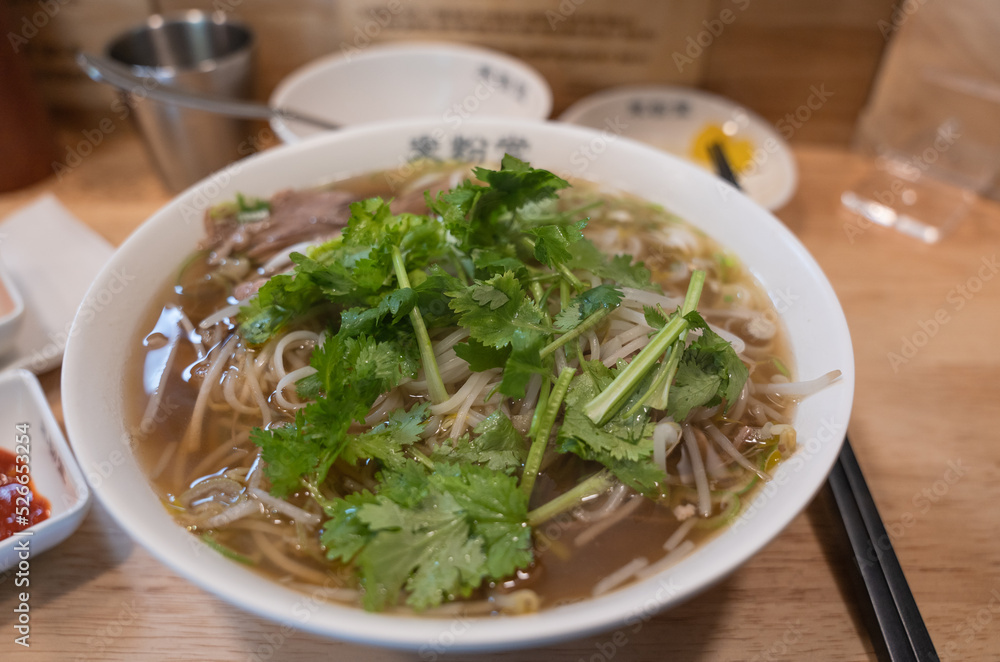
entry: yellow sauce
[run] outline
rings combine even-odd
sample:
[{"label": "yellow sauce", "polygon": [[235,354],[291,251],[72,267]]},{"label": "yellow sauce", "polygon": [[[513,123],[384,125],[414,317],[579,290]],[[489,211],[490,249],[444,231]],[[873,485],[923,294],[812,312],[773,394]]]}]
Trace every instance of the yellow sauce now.
[{"label": "yellow sauce", "polygon": [[734,135],[728,135],[718,124],[707,124],[696,136],[691,146],[689,156],[695,161],[711,167],[712,163],[709,148],[713,143],[720,143],[733,170],[738,173],[744,170],[753,160],[754,145],[750,140],[739,137],[738,133]]}]

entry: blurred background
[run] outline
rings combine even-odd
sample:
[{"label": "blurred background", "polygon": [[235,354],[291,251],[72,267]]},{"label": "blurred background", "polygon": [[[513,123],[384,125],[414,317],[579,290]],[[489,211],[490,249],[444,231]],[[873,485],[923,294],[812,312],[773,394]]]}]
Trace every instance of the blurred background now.
[{"label": "blurred background", "polygon": [[820,0],[450,0],[36,0],[3,0],[9,15],[8,36],[26,56],[45,101],[57,117],[106,116],[115,94],[88,81],[73,61],[75,51],[101,52],[111,38],[153,13],[192,8],[225,12],[249,24],[258,37],[256,96],[265,100],[278,82],[297,67],[323,55],[377,43],[419,39],[461,41],[494,48],[528,61],[548,79],[554,91],[554,116],[580,98],[605,87],[634,83],[679,83],[716,92],[745,105],[775,124],[808,100],[813,86],[829,91],[829,100],[789,136],[791,140],[848,144],[863,106],[897,84],[895,59],[907,61],[907,53],[958,63],[983,76],[998,77],[997,39],[976,39],[977,35],[997,35],[1000,8],[988,0],[843,0],[833,3]]},{"label": "blurred background", "polygon": [[[349,53],[376,43],[418,40],[457,41],[493,48],[527,61],[548,80],[554,94],[553,118],[578,99],[610,86],[667,82],[716,92],[759,113],[790,141],[861,147],[882,141],[900,119],[941,101],[912,77],[929,66],[980,85],[978,96],[987,98],[982,120],[991,127],[1000,116],[1000,53],[1000,7],[989,0],[847,0],[833,3],[814,0],[424,0],[3,0],[7,23],[5,39],[26,68],[61,132],[74,128],[61,142],[73,142],[80,130],[107,118],[119,125],[128,123],[114,112],[116,92],[88,81],[72,58],[77,51],[100,53],[112,38],[153,14],[192,8],[223,12],[249,25],[257,37],[254,96],[265,101],[279,81],[300,66],[326,54]],[[995,181],[984,188],[996,197]]]}]

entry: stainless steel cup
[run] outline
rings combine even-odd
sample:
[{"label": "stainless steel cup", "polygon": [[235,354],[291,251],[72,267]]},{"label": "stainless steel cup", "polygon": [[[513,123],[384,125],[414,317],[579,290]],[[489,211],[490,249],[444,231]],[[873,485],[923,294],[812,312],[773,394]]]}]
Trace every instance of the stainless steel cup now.
[{"label": "stainless steel cup", "polygon": [[220,13],[207,13],[191,9],[179,14],[150,16],[143,24],[121,35],[109,44],[106,51],[108,57],[131,68],[132,73],[143,79],[143,86],[124,93],[136,124],[165,185],[173,192],[179,191],[235,160],[249,154],[249,124],[245,121],[163,103],[145,98],[145,92],[152,86],[169,86],[227,97],[248,98],[251,93],[253,36],[249,29]]}]

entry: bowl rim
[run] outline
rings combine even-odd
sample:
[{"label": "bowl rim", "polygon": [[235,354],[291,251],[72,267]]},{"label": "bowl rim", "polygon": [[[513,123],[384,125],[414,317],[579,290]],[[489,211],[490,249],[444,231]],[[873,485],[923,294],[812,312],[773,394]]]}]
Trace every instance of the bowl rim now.
[{"label": "bowl rim", "polygon": [[[802,511],[822,485],[842,442],[842,435],[825,446],[809,474],[810,485],[794,498],[791,506],[775,505],[782,515],[748,529],[737,552],[726,553],[723,564],[698,574],[698,581],[660,598],[663,574],[576,604],[554,607],[530,616],[474,620],[472,634],[452,643],[450,652],[512,649],[543,645],[617,627],[640,613],[650,613],[684,602],[729,575],[771,541]],[[362,644],[406,650],[424,650],[437,627],[443,633],[461,619],[372,614],[351,606],[324,604],[323,617],[301,622],[289,622],[287,608],[304,594],[283,587],[217,555],[199,558],[200,568],[187,567],[184,559],[172,555],[156,540],[173,542],[175,532],[192,539],[180,526],[160,528],[129,513],[128,503],[116,500],[106,481],[93,489],[112,516],[156,558],[193,583],[235,605],[269,619],[312,632]],[[854,361],[849,332],[842,308],[820,267],[797,238],[770,213],[731,187],[726,194],[742,208],[752,210],[771,235],[782,238],[818,283],[817,300],[828,307],[839,342],[835,348],[844,359],[844,386],[835,412],[846,427],[853,397]],[[358,125],[252,156],[241,163],[243,170],[262,170],[313,151],[335,153],[341,142],[378,140],[381,135],[439,128],[441,123],[425,119],[410,119]],[[70,438],[85,469],[94,458],[87,440],[87,400],[100,396],[73,387],[72,380],[86,358],[87,327],[71,333],[64,362],[62,387],[65,417]],[[93,288],[125,258],[181,213],[182,207],[207,189],[218,186],[211,176],[182,192],[143,223],[124,243],[96,280]],[[585,143],[602,137],[601,133],[587,128],[551,122],[506,118],[469,119],[462,127],[481,126],[505,131],[550,132]],[[620,145],[629,155],[655,159],[714,188],[721,184],[715,177],[693,165],[642,143],[623,138]],[[249,591],[248,583],[267,583],[267,600]],[[697,553],[679,562],[700,571],[700,563],[688,563]],[[328,165],[331,178],[335,176],[336,166]],[[256,576],[261,582],[247,581]]]},{"label": "bowl rim", "polygon": [[[402,57],[415,54],[424,55],[446,55],[463,59],[484,58],[511,67],[527,78],[540,95],[538,109],[531,117],[543,121],[552,113],[553,95],[549,83],[533,66],[522,60],[497,50],[481,46],[457,42],[435,41],[411,41],[407,40],[372,44],[361,49],[359,53],[344,51],[331,53],[306,63],[285,76],[272,91],[268,103],[273,107],[282,108],[291,93],[310,78],[327,70],[349,66],[352,62]],[[270,127],[284,144],[293,144],[316,136],[299,136],[281,116],[270,119]],[[402,118],[396,120],[380,120],[378,124],[406,120]],[[307,108],[294,108],[298,111],[309,112]],[[358,126],[363,123],[356,123],[346,126]],[[323,135],[324,130],[315,135]]]}]

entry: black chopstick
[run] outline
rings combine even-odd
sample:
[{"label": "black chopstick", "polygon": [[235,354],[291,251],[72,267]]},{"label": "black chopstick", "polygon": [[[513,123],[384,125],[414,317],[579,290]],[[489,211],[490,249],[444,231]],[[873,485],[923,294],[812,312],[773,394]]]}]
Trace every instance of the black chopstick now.
[{"label": "black chopstick", "polygon": [[[940,662],[936,651],[909,586],[846,434],[843,446],[829,477],[828,484],[841,517],[842,524],[856,561],[856,580],[859,585],[858,599],[863,601],[860,607],[879,659],[888,662]],[[717,174],[740,190],[739,184],[720,143],[711,143],[709,149]]]},{"label": "black chopstick", "polygon": [[708,150],[717,174],[731,184],[738,190],[742,190],[737,178],[726,155],[722,144],[718,142],[714,142],[709,145]]},{"label": "black chopstick", "polygon": [[861,610],[880,659],[895,662],[938,662],[939,658],[911,591],[849,441],[845,435],[844,445],[832,470],[828,481],[856,562],[856,570],[864,590],[859,592],[858,599],[868,601]]}]

